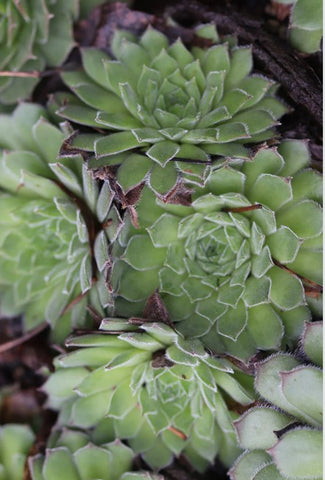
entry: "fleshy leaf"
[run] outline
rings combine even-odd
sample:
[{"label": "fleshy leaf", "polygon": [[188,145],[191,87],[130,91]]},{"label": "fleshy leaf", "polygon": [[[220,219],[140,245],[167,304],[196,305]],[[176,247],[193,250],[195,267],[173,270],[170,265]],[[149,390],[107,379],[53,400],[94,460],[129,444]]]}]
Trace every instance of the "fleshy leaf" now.
[{"label": "fleshy leaf", "polygon": [[[160,265],[164,258],[166,254],[165,249],[158,249],[154,247],[148,235],[137,235],[132,237],[132,238],[128,244],[127,248],[123,257],[123,260],[132,265],[135,269],[140,270],[145,270],[154,268]],[[143,256],[143,251],[145,253]]]},{"label": "fleshy leaf", "polygon": [[253,450],[260,449],[265,450],[273,446],[277,442],[277,437],[274,431],[277,430],[281,430],[291,423],[290,417],[273,409],[265,407],[260,407],[255,409],[253,408],[243,415],[239,420],[234,422],[240,444],[245,449]]},{"label": "fleshy leaf", "polygon": [[321,366],[322,364],[323,349],[322,348],[322,338],[323,326],[321,322],[315,322],[311,323],[306,323],[305,329],[303,337],[303,348],[305,353],[309,359],[313,361],[316,365]]},{"label": "fleshy leaf", "polygon": [[285,310],[289,310],[298,306],[304,303],[304,293],[302,285],[300,280],[294,275],[285,270],[275,266],[270,271],[269,269],[268,275],[271,280],[271,284],[270,297],[273,302],[279,307]]},{"label": "fleshy leaf", "polygon": [[322,407],[323,403],[322,398],[322,372],[315,368],[301,366],[289,372],[281,372],[281,385],[283,394],[289,403],[290,403],[300,410],[302,418],[305,418],[307,422],[316,426],[322,426]]},{"label": "fleshy leaf", "polygon": [[289,477],[302,478],[321,478],[322,474],[322,435],[321,431],[306,429],[296,429],[284,434],[275,446],[268,450],[281,474]]},{"label": "fleshy leaf", "polygon": [[146,145],[145,142],[140,144],[134,135],[130,132],[118,132],[105,137],[101,138],[95,142],[95,151],[98,158],[105,156],[114,154],[133,149],[134,147],[138,147],[142,145]]},{"label": "fleshy leaf", "polygon": [[268,237],[267,242],[271,252],[273,258],[274,258],[279,262],[283,264],[292,262],[296,257],[301,243],[297,237],[289,228],[285,227],[281,227],[273,234]]}]

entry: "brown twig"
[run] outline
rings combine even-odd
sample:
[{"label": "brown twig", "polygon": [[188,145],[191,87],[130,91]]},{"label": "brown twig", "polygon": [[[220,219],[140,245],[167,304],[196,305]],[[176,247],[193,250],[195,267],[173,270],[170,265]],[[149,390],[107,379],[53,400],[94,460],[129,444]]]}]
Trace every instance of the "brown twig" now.
[{"label": "brown twig", "polygon": [[29,78],[38,78],[41,76],[40,72],[36,71],[26,72],[22,72],[4,71],[0,71],[0,77],[10,77]]},{"label": "brown twig", "polygon": [[321,292],[322,288],[322,286],[311,280],[305,277],[298,274],[294,271],[282,264],[273,259],[273,263],[280,268],[294,275],[304,282],[305,284],[306,282],[309,286],[309,289],[314,291]]},{"label": "brown twig", "polygon": [[[81,293],[70,302],[67,306],[63,308],[60,314],[60,317],[64,315],[66,313],[74,306],[81,301],[84,297],[84,296],[88,294],[89,290],[85,291],[87,292]],[[95,283],[95,281],[92,282]]]},{"label": "brown twig", "polygon": [[42,323],[24,335],[16,339],[12,340],[0,345],[0,354],[5,352],[18,346],[26,342],[32,338],[36,336],[43,331],[49,326],[46,322],[42,322]]},{"label": "brown twig", "polygon": [[253,205],[247,206],[235,208],[224,209],[224,211],[234,213],[240,213],[255,210],[260,209],[262,208],[262,204],[255,204]]},{"label": "brown twig", "polygon": [[176,435],[183,440],[186,440],[187,438],[187,436],[182,432],[174,427],[170,426],[169,425],[168,430]]},{"label": "brown twig", "polygon": [[[59,181],[53,180],[58,187],[65,193],[67,194],[77,207],[80,211],[83,218],[85,222],[88,233],[90,254],[92,266],[92,271],[93,283],[95,283],[97,279],[96,277],[97,269],[95,258],[94,249],[94,245],[97,234],[101,230],[101,226],[99,222],[90,209],[85,200],[71,192],[66,186]],[[70,308],[71,303],[64,311],[65,314],[66,309]],[[79,296],[77,302],[83,297]]]},{"label": "brown twig", "polygon": [[305,295],[312,298],[318,299],[320,297],[321,291],[322,290],[311,289],[307,289],[309,288],[305,289]]}]

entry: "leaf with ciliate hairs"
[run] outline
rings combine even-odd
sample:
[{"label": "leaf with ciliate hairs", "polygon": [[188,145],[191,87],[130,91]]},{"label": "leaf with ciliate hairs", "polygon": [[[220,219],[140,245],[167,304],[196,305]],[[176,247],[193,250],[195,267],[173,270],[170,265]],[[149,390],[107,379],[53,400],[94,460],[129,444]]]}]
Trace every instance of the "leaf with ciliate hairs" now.
[{"label": "leaf with ciliate hairs", "polygon": [[307,322],[305,328],[303,339],[303,351],[311,361],[321,368],[322,364],[322,358],[323,357],[322,340],[323,326],[322,322],[315,322],[311,323]]},{"label": "leaf with ciliate hairs", "polygon": [[[270,405],[263,404],[258,405],[247,411],[238,419],[234,423],[240,445],[247,450],[237,460],[229,472],[229,476],[233,480],[277,479],[281,480],[289,478],[306,479],[322,479],[322,409],[323,405],[322,392],[322,372],[320,368],[309,364],[304,364],[300,356],[296,358],[288,354],[280,353],[270,357],[263,361],[256,364],[255,388]],[[308,323],[301,340],[302,349],[309,348],[316,334],[320,334],[319,321],[314,324]],[[314,346],[317,351],[318,340]]]},{"label": "leaf with ciliate hairs", "polygon": [[268,452],[274,460],[276,466],[282,475],[286,477],[315,478],[322,478],[322,432],[305,428],[294,429],[284,434],[281,438]]}]

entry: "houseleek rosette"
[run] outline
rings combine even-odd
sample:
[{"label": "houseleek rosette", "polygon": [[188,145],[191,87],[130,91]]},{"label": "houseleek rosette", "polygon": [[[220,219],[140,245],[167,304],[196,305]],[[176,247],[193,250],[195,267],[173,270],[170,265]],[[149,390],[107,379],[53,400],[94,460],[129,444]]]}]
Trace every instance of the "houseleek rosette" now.
[{"label": "houseleek rosette", "polygon": [[130,472],[134,455],[133,451],[128,447],[117,440],[112,442],[97,446],[91,442],[91,438],[85,433],[77,430],[65,429],[59,432],[54,432],[48,441],[45,455],[37,455],[29,459],[29,468],[32,480],[50,480],[58,478],[64,480],[163,480],[160,476],[152,474],[148,472]]},{"label": "houseleek rosette", "polygon": [[153,190],[160,194],[164,194],[172,189],[180,172],[189,181],[201,184],[206,178],[211,155],[228,155],[247,158],[248,154],[242,143],[258,142],[274,136],[274,127],[278,118],[286,112],[285,106],[274,96],[277,88],[273,81],[258,75],[251,75],[252,65],[251,47],[237,47],[232,39],[221,44],[214,26],[206,25],[195,30],[198,36],[203,36],[209,48],[186,48],[180,39],[170,45],[166,36],[151,28],[147,29],[139,39],[124,31],[116,31],[111,45],[112,57],[97,49],[82,49],[83,71],[65,71],[61,77],[76,95],[63,94],[57,96],[56,101],[63,104],[58,113],[63,117],[76,123],[103,130],[104,134],[81,134],[73,139],[71,147],[95,153],[89,162],[90,166],[120,166],[117,175],[118,181],[125,191],[146,179]]},{"label": "houseleek rosette", "polygon": [[309,169],[310,161],[306,142],[289,140],[281,143],[278,149],[261,148],[252,161],[225,160],[208,177],[205,189],[196,188],[191,206],[164,203],[155,199],[149,189],[145,189],[137,207],[139,228],[134,227],[127,214],[119,236],[112,249],[113,269],[111,280],[116,297],[115,311],[118,316],[139,315],[148,296],[158,289],[178,330],[187,336],[198,337],[215,352],[226,352],[247,361],[258,349],[267,350],[279,349],[283,340],[292,346],[302,332],[304,321],[311,318],[307,300],[313,309],[320,300],[322,212],[320,205],[322,192],[322,180],[318,172]]},{"label": "houseleek rosette", "polygon": [[162,468],[170,463],[174,455],[184,454],[196,469],[203,471],[217,454],[224,464],[230,466],[239,452],[232,424],[237,415],[228,409],[225,398],[232,399],[230,403],[250,404],[254,399],[251,395],[253,378],[238,371],[228,361],[208,354],[199,340],[187,340],[164,323],[153,323],[140,319],[136,325],[122,319],[103,319],[101,326],[103,332],[68,339],[67,346],[76,347],[73,352],[55,358],[56,370],[41,389],[48,394],[48,407],[60,410],[58,424],[78,426],[85,429],[94,427],[93,436],[95,443],[104,443],[115,438],[126,439],[134,451],[141,454],[148,465],[154,468]]},{"label": "houseleek rosette", "polygon": [[[25,72],[42,71],[47,66],[57,66],[63,62],[74,45],[73,34],[73,21],[78,13],[78,1],[74,0],[1,0],[0,5],[0,70],[10,72]],[[37,78],[31,78],[27,76],[22,78],[8,76],[0,78],[0,103],[11,104],[28,97],[37,82]]]},{"label": "houseleek rosette", "polygon": [[276,3],[292,5],[292,9],[290,17],[289,32],[289,38],[292,45],[299,50],[305,53],[313,53],[319,50],[321,41],[323,34],[323,4],[322,0],[276,0]]},{"label": "houseleek rosette", "polygon": [[[1,213],[0,292],[2,313],[9,316],[24,313],[25,323],[28,329],[46,320],[54,326],[62,316],[58,330],[62,329],[62,338],[70,331],[70,321],[74,326],[83,324],[86,313],[86,303],[91,303],[100,312],[110,301],[109,293],[105,283],[109,239],[114,237],[114,226],[110,224],[118,213],[111,206],[112,196],[106,183],[100,189],[96,182],[82,165],[82,159],[77,156],[56,164],[57,153],[66,134],[46,120],[46,112],[42,107],[30,104],[21,104],[12,115],[0,115],[0,146],[4,149],[0,153],[0,203]],[[111,220],[107,223],[108,213]]]},{"label": "houseleek rosette", "polygon": [[315,479],[319,480],[323,479],[322,460],[323,449],[322,442],[322,411],[323,407],[322,392],[322,334],[323,330],[321,322],[313,322],[306,325],[302,341],[302,348],[306,362],[289,354],[282,353],[276,354],[265,361],[257,364],[255,384],[256,390],[270,405],[263,404],[247,411],[235,424],[239,442],[246,451],[238,459],[230,472],[230,479],[235,480],[299,480]]},{"label": "houseleek rosette", "polygon": [[23,478],[24,466],[28,453],[33,444],[35,437],[33,433],[29,427],[25,425],[13,424],[7,424],[0,427],[0,478],[3,480],[20,480]]}]

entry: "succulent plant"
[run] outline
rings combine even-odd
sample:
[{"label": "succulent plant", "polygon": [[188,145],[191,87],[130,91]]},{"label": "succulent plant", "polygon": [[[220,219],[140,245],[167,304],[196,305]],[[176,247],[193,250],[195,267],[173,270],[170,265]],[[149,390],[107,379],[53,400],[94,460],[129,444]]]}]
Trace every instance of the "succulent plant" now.
[{"label": "succulent plant", "polygon": [[165,324],[142,319],[127,321],[116,317],[102,320],[101,333],[69,338],[66,345],[77,348],[71,353],[59,356],[55,361],[56,372],[52,374],[42,388],[48,395],[48,407],[60,410],[58,424],[73,425],[86,429],[95,427],[93,438],[96,443],[104,443],[115,438],[127,439],[134,451],[141,454],[147,464],[154,468],[162,468],[170,463],[174,455],[184,454],[198,471],[204,470],[217,454],[225,465],[230,466],[239,452],[231,421],[238,416],[227,408],[226,398],[246,406],[255,399],[251,396],[252,386],[252,377],[239,371],[226,360],[209,354],[198,339],[188,340]]},{"label": "succulent plant", "polygon": [[77,430],[64,429],[63,431],[54,433],[49,440],[45,456],[40,454],[29,459],[29,467],[32,480],[51,480],[57,478],[65,480],[163,480],[161,476],[155,475],[148,472],[130,472],[134,455],[131,449],[118,440],[98,446],[94,445],[87,434]]},{"label": "succulent plant", "polygon": [[60,65],[64,60],[74,45],[72,25],[78,13],[78,0],[46,0],[42,1],[28,0],[2,0],[0,4],[0,70],[15,73],[23,71],[28,74],[22,78],[10,76],[0,78],[0,103],[11,104],[28,97],[39,79],[27,76],[35,71],[41,72],[46,65],[51,67]]},{"label": "succulent plant", "polygon": [[196,30],[198,37],[211,48],[186,48],[180,39],[170,46],[166,36],[152,28],[148,28],[139,39],[124,31],[116,31],[111,45],[112,57],[97,49],[82,49],[83,71],[66,71],[61,77],[76,95],[60,94],[56,99],[57,105],[63,104],[58,112],[62,117],[79,124],[102,130],[106,133],[82,134],[73,137],[70,148],[78,148],[90,153],[89,165],[93,167],[105,165],[111,167],[120,166],[116,178],[125,192],[146,179],[153,190],[162,196],[172,190],[180,173],[191,183],[204,183],[213,156],[230,156],[248,158],[248,153],[242,144],[261,141],[274,136],[274,126],[278,124],[277,119],[286,112],[286,108],[275,96],[277,86],[273,81],[258,75],[250,75],[252,64],[251,47],[237,47],[232,39],[221,44],[214,25],[204,25]]},{"label": "succulent plant", "polygon": [[34,434],[28,426],[16,424],[7,424],[0,427],[0,476],[1,480],[21,480],[23,476],[24,467],[27,455],[34,441]]},{"label": "succulent plant", "polygon": [[276,3],[292,5],[292,9],[290,18],[289,33],[289,38],[293,46],[304,53],[313,53],[320,50],[320,45],[323,34],[323,4],[322,0],[276,0]]},{"label": "succulent plant", "polygon": [[320,300],[321,266],[321,250],[322,212],[321,208],[322,178],[316,171],[309,169],[310,161],[308,149],[304,141],[290,140],[281,143],[278,149],[261,148],[252,161],[222,160],[209,176],[205,188],[194,189],[190,206],[163,203],[146,187],[137,206],[138,229],[133,225],[129,213],[124,218],[124,224],[112,249],[113,265],[111,280],[116,297],[114,314],[124,316],[141,314],[146,298],[158,289],[178,330],[188,337],[199,337],[214,352],[225,352],[246,361],[259,349],[266,350],[278,349],[283,341],[293,346],[302,332],[304,321],[310,319],[310,312],[306,299],[314,306]]},{"label": "succulent plant", "polygon": [[61,162],[56,160],[65,133],[46,120],[46,112],[42,107],[30,104],[21,104],[12,115],[0,115],[0,145],[5,149],[0,152],[0,183],[1,227],[0,277],[1,311],[8,316],[23,313],[28,330],[46,319],[53,326],[59,321],[58,328],[63,339],[70,331],[71,325],[81,325],[85,319],[87,301],[100,311],[110,302],[110,295],[105,283],[107,264],[106,264],[109,239],[114,237],[115,227],[108,218],[109,209],[111,219],[118,215],[117,211],[110,207],[112,196],[106,182],[100,188],[82,164],[82,159],[76,156]]},{"label": "succulent plant", "polygon": [[240,445],[247,450],[239,457],[230,471],[230,479],[235,480],[283,480],[288,479],[293,480],[322,479],[322,411],[323,407],[322,394],[322,334],[323,328],[321,322],[306,323],[302,344],[305,361],[285,353],[276,354],[256,366],[255,386],[257,391],[270,405],[264,404],[255,407],[249,410],[239,419],[234,422]]}]

